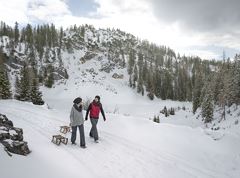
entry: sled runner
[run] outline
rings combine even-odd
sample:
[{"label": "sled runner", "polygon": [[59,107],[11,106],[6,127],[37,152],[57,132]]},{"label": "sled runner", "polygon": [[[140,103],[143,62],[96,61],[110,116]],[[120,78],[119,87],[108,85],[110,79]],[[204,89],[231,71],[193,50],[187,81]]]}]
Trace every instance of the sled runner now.
[{"label": "sled runner", "polygon": [[62,143],[66,145],[68,142],[68,138],[64,137],[61,135],[53,135],[52,138],[52,142],[57,145],[60,145]]},{"label": "sled runner", "polygon": [[60,126],[60,132],[64,134],[66,134],[66,133],[71,131],[70,127],[68,126]]}]

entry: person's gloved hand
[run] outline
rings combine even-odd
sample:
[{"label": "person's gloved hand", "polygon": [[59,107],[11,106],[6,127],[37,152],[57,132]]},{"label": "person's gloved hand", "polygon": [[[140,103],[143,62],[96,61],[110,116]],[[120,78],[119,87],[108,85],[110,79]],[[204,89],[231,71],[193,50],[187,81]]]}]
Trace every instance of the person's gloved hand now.
[{"label": "person's gloved hand", "polygon": [[106,118],[104,118],[104,121],[106,121]]},{"label": "person's gloved hand", "polygon": [[89,120],[88,119],[88,117],[85,117],[85,121]]}]

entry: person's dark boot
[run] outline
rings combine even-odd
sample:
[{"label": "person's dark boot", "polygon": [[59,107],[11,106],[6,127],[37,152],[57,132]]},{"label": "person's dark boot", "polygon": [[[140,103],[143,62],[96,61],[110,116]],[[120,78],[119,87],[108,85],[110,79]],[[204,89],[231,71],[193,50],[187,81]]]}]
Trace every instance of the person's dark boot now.
[{"label": "person's dark boot", "polygon": [[81,145],[83,146],[79,146],[84,149],[87,148],[85,145]]},{"label": "person's dark boot", "polygon": [[91,132],[90,131],[89,135],[92,139],[93,137],[93,136]]}]

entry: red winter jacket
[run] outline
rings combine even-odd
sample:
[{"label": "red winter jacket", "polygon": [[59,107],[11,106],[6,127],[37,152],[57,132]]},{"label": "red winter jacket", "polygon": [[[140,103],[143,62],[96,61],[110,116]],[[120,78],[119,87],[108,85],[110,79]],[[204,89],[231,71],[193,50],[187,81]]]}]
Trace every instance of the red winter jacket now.
[{"label": "red winter jacket", "polygon": [[85,120],[87,120],[89,112],[90,112],[90,118],[99,119],[99,116],[100,110],[104,120],[106,120],[104,111],[102,107],[102,104],[99,102],[92,101],[94,102],[90,103],[90,104],[87,110]]}]

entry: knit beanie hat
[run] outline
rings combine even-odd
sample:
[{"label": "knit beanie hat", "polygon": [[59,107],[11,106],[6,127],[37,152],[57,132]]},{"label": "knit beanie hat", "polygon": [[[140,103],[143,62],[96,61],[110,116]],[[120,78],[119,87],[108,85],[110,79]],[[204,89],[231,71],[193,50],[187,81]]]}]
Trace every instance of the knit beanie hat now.
[{"label": "knit beanie hat", "polygon": [[76,98],[75,98],[73,102],[74,104],[78,104],[82,102],[82,98],[78,97]]}]

